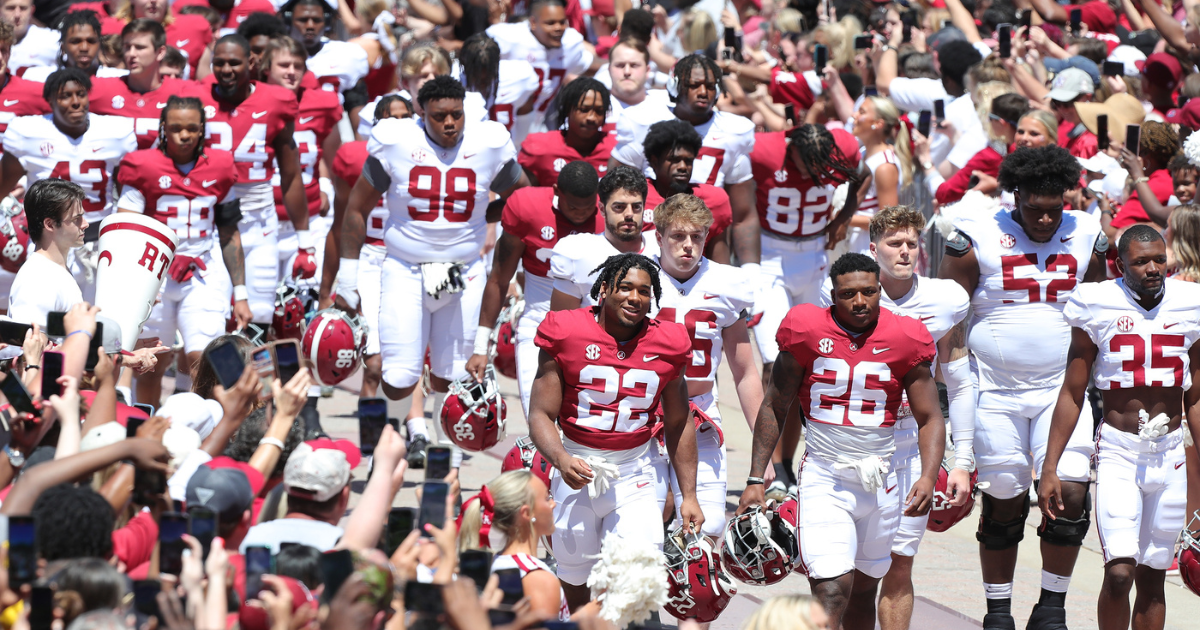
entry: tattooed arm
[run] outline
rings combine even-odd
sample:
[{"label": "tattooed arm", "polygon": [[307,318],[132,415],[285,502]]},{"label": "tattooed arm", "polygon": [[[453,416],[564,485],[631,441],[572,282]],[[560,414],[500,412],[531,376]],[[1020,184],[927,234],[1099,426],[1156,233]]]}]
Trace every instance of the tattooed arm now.
[{"label": "tattooed arm", "polygon": [[[243,249],[239,231],[236,222],[232,225],[223,225],[218,227],[222,256],[234,287],[245,286],[245,262]],[[236,320],[238,328],[242,328],[252,320],[251,310],[246,299],[235,300],[233,307],[233,315]]]},{"label": "tattooed arm", "polygon": [[[779,438],[782,423],[797,394],[804,375],[804,370],[789,351],[781,351],[772,366],[772,371],[766,388],[763,402],[758,413],[753,432],[752,458],[749,476],[762,478]],[[765,503],[763,484],[757,483],[746,487],[741,497],[737,513],[741,513],[752,506]]]}]

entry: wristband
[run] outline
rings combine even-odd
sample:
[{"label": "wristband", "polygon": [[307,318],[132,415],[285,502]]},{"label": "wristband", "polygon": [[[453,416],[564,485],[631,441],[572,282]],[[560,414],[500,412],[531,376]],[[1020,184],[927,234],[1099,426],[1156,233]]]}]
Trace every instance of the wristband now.
[{"label": "wristband", "polygon": [[336,278],[336,287],[338,291],[344,293],[353,291],[357,291],[357,282],[359,263],[359,259],[355,258],[343,258],[340,259],[338,272]]},{"label": "wristband", "polygon": [[764,479],[760,477],[748,477],[746,481],[746,486],[757,485],[764,485],[765,483]]},{"label": "wristband", "polygon": [[33,364],[25,366],[25,370],[40,369],[40,365],[31,365]]},{"label": "wristband", "polygon": [[332,199],[334,195],[334,188],[331,179],[326,177],[321,177],[319,180],[319,190],[327,196],[327,198]]},{"label": "wristband", "polygon": [[280,440],[276,438],[268,437],[264,437],[260,440],[259,445],[265,445],[276,446],[282,451],[285,447],[284,443]]},{"label": "wristband", "polygon": [[83,334],[87,335],[89,339],[92,339],[93,337],[92,333],[90,333],[84,330],[80,329],[81,330],[76,330],[68,333],[64,339],[69,337],[75,334]]},{"label": "wristband", "polygon": [[488,353],[493,328],[481,325],[477,327],[475,338],[473,354],[486,356]]},{"label": "wristband", "polygon": [[314,232],[308,229],[296,231],[299,250],[311,250],[315,249],[315,243],[316,237]]},{"label": "wristband", "polygon": [[238,285],[233,287],[233,293],[234,301],[248,301],[248,288],[244,285]]}]

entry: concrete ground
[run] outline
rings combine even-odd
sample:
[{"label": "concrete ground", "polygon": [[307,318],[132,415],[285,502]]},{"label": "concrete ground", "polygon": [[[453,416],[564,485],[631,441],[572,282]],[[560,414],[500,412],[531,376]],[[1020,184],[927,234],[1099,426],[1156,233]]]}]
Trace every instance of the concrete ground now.
[{"label": "concrete ground", "polygon": [[[978,519],[973,515],[947,532],[927,534],[913,568],[916,598],[912,628],[956,630],[980,627],[985,610],[974,530]],[[1103,563],[1099,540],[1093,525],[1079,557],[1067,601],[1068,623],[1072,629],[1097,628],[1096,598],[1102,583]],[[720,396],[727,447],[730,485],[727,507],[731,515],[736,506],[750,463],[751,434],[737,405],[731,377],[722,365]],[[460,474],[464,495],[469,496],[500,472],[500,462],[517,437],[527,433],[515,381],[501,377],[501,389],[508,403],[507,439],[486,453],[468,453]],[[1013,609],[1019,628],[1023,627],[1040,591],[1040,559],[1036,529],[1040,516],[1034,507],[1027,523],[1025,541],[1021,544],[1014,591]],[[810,592],[805,578],[794,574],[778,584],[767,587],[740,585],[738,594],[719,620],[711,625],[715,630],[736,629],[764,600],[774,595]],[[332,436],[358,441],[356,411],[358,381],[355,377],[330,398],[322,399],[319,406],[324,427]],[[1170,576],[1166,590],[1168,604],[1166,628],[1172,630],[1200,628],[1200,600],[1183,586],[1178,576]],[[424,477],[420,471],[411,473],[394,505],[416,506],[414,490]],[[409,408],[406,404],[389,403],[389,416],[404,419]],[[355,479],[366,479],[366,463],[355,470]],[[674,619],[663,611],[663,627],[674,627]]]}]

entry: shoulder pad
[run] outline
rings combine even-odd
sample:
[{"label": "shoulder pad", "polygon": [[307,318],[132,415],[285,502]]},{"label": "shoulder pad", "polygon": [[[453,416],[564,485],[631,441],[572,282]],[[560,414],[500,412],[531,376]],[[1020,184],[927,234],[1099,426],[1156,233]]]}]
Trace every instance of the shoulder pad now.
[{"label": "shoulder pad", "polygon": [[1097,254],[1105,255],[1109,247],[1109,240],[1106,234],[1102,230],[1095,241],[1094,250]]},{"label": "shoulder pad", "polygon": [[955,230],[946,242],[945,249],[946,255],[959,258],[967,254],[972,248],[971,240],[959,230]]}]

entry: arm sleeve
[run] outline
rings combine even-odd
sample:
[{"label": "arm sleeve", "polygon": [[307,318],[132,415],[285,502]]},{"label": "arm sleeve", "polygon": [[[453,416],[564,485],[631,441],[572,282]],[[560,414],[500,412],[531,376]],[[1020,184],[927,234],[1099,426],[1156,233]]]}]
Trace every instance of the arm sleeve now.
[{"label": "arm sleeve", "polygon": [[130,186],[126,186],[117,204],[118,209],[131,211],[141,213],[145,213],[145,197],[140,191]]},{"label": "arm sleeve", "polygon": [[955,453],[955,467],[971,470],[973,461],[973,446],[975,414],[975,397],[970,377],[969,357],[963,357],[955,361],[943,365],[943,377],[946,385],[949,405],[949,414],[950,432]]},{"label": "arm sleeve", "polygon": [[903,77],[898,77],[891,82],[888,89],[889,97],[896,105],[900,109],[907,112],[918,112],[924,110],[932,111],[934,101],[939,98],[945,98],[944,88],[931,90],[931,84],[938,83],[937,87],[941,88],[940,83],[930,79],[911,79]]},{"label": "arm sleeve", "polygon": [[216,204],[214,208],[214,222],[219,227],[237,226],[243,216],[240,210],[240,199],[234,198],[234,199],[221,203]]},{"label": "arm sleeve", "polygon": [[364,164],[362,175],[377,191],[385,192],[391,187],[391,178],[383,164],[375,156],[368,156]]},{"label": "arm sleeve", "polygon": [[491,182],[490,190],[498,194],[507,191],[517,184],[523,172],[523,169],[516,159],[511,159],[500,168],[497,175]]}]

